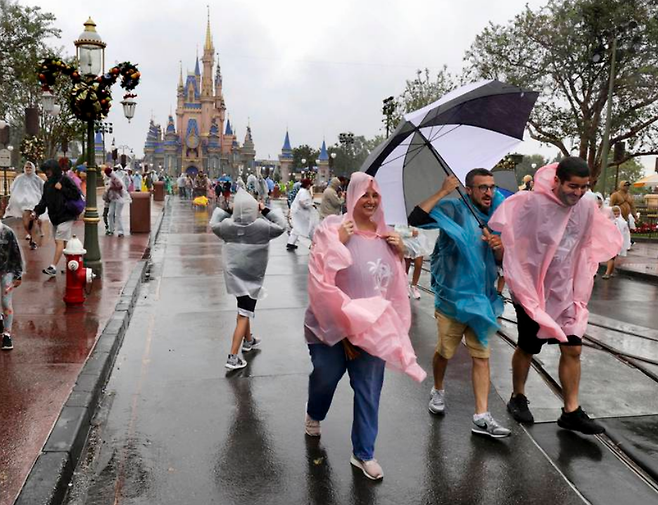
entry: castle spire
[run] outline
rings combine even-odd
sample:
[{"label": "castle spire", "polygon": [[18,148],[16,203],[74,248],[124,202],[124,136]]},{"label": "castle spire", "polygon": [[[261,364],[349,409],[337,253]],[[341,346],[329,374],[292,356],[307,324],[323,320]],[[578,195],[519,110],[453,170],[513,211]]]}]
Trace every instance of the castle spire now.
[{"label": "castle spire", "polygon": [[179,77],[178,88],[181,89],[183,88],[184,84],[183,84],[182,65],[182,61],[179,61]]},{"label": "castle spire", "polygon": [[207,16],[207,26],[205,42],[204,48],[204,52],[208,52],[212,53],[213,51],[213,47],[210,26],[210,15],[209,4],[207,7],[208,11]]}]

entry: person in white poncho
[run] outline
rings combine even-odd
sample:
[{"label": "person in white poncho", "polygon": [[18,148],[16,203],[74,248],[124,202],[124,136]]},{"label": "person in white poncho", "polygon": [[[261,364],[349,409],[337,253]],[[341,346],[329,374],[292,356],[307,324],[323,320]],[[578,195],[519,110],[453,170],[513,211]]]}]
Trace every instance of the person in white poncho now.
[{"label": "person in white poncho", "polygon": [[283,233],[286,228],[285,218],[279,210],[268,208],[258,202],[244,190],[240,189],[235,195],[232,215],[218,207],[214,211],[209,224],[212,231],[226,243],[223,249],[223,263],[224,275],[227,292],[237,298],[238,312],[236,326],[233,336],[231,350],[225,366],[231,370],[243,368],[247,365],[246,361],[237,355],[241,347],[243,352],[247,352],[260,345],[260,340],[251,334],[250,321],[254,316],[257,299],[262,296],[262,287],[269,256],[269,242]]},{"label": "person in white poncho", "polygon": [[27,161],[24,167],[24,173],[17,176],[13,182],[10,189],[10,199],[5,213],[5,217],[13,217],[22,218],[23,223],[26,233],[25,239],[29,241],[30,249],[36,249],[37,245],[33,238],[31,229],[35,224],[41,237],[43,234],[40,220],[32,221],[30,217],[32,209],[38,204],[42,197],[44,182],[36,173],[35,165],[31,162]]},{"label": "person in white poncho", "polygon": [[303,179],[300,187],[291,205],[290,211],[292,227],[287,244],[287,250],[291,251],[297,249],[297,242],[300,236],[312,238],[313,229],[319,221],[319,217],[313,205],[313,200],[309,189],[312,183],[310,179]]}]

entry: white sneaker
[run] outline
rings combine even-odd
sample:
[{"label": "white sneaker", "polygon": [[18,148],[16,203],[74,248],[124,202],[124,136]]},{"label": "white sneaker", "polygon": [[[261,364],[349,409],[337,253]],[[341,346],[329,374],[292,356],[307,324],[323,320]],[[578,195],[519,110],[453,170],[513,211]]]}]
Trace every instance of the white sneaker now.
[{"label": "white sneaker", "polygon": [[365,461],[360,460],[353,455],[351,455],[350,462],[354,467],[361,469],[364,475],[368,478],[372,480],[380,480],[384,477],[383,471],[376,459]]},{"label": "white sneaker", "polygon": [[321,430],[320,421],[313,420],[306,412],[305,417],[305,432],[308,436],[313,437],[321,437]]},{"label": "white sneaker", "polygon": [[409,284],[407,292],[409,298],[413,297],[412,296],[411,286]]},{"label": "white sneaker", "polygon": [[429,411],[434,414],[444,414],[445,408],[445,394],[444,390],[437,390],[433,387],[431,391],[431,396],[429,404]]},{"label": "white sneaker", "polygon": [[421,294],[417,287],[418,286],[413,285],[412,287],[411,285],[411,293],[412,297],[416,300],[418,300],[421,298]]}]

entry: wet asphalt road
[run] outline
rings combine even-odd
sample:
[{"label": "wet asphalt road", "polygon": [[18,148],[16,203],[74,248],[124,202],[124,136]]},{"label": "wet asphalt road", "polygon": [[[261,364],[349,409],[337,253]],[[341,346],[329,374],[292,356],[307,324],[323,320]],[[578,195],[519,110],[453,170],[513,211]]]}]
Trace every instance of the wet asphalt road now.
[{"label": "wet asphalt road", "polygon": [[[235,319],[235,299],[226,294],[221,271],[221,242],[206,230],[207,212],[193,212],[188,203],[174,200],[153,253],[152,281],[145,285],[111,378],[91,436],[88,451],[76,473],[68,505],[143,504],[431,504],[435,503],[494,504],[658,503],[658,495],[597,439],[559,430],[554,422],[561,403],[535,373],[529,379],[533,412],[545,421],[526,430],[515,423],[504,409],[510,386],[509,358],[513,348],[498,340],[493,348],[490,411],[514,432],[510,439],[492,440],[470,434],[473,404],[468,357],[462,348],[449,367],[446,381],[448,411],[444,417],[432,417],[426,409],[431,381],[419,385],[399,374],[387,372],[382,397],[376,454],[386,473],[383,483],[371,483],[349,465],[352,395],[346,378],[340,385],[319,441],[304,436],[303,419],[310,362],[302,331],[308,250],[302,246],[294,253],[285,251],[285,235],[273,242],[265,285],[270,295],[257,306],[253,332],[264,340],[262,348],[247,354],[248,368],[227,374],[224,366]],[[638,383],[642,388],[628,401],[608,401],[611,391],[593,386],[605,376],[593,373],[604,366],[606,375],[621,369],[587,349],[583,367],[583,406],[600,417],[650,418],[658,413],[658,406],[648,400],[658,397],[658,386],[627,373],[624,384]],[[436,335],[431,298],[427,295],[415,303],[412,337],[421,365],[429,372]],[[549,352],[544,359],[549,367],[556,357]]]}]

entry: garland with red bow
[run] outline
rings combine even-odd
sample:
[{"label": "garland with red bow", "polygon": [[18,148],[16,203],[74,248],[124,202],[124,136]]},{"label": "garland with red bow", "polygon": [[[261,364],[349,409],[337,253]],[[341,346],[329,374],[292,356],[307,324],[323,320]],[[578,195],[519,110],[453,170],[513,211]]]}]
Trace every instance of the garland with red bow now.
[{"label": "garland with red bow", "polygon": [[124,99],[136,97],[136,95],[129,92],[135,89],[139,82],[141,75],[136,65],[126,62],[118,64],[102,75],[91,77],[81,75],[75,67],[67,64],[61,58],[51,57],[42,61],[38,67],[37,74],[43,91],[50,91],[50,87],[55,85],[56,79],[59,74],[63,74],[69,76],[74,84],[70,98],[71,109],[76,117],[84,121],[105,119],[109,113],[112,101],[111,86],[121,77],[121,85],[128,93],[124,94]]}]

